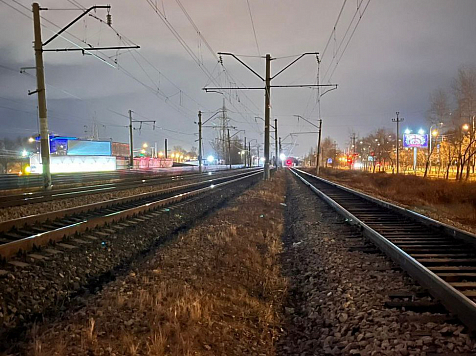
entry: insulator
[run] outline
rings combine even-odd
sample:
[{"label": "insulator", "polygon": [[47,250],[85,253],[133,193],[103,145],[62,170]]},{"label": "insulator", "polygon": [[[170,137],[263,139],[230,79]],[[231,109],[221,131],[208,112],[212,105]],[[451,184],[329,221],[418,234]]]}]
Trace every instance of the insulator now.
[{"label": "insulator", "polygon": [[112,16],[111,14],[107,14],[106,19],[107,25],[110,26],[112,25]]}]

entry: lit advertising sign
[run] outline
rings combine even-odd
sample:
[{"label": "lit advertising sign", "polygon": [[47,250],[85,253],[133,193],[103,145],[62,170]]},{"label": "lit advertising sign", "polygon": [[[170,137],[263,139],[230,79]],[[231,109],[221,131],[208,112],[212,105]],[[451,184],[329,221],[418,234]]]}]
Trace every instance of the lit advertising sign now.
[{"label": "lit advertising sign", "polygon": [[68,141],[68,149],[67,156],[111,156],[111,142],[107,141],[88,141],[76,140],[74,141]]},{"label": "lit advertising sign", "polygon": [[421,148],[427,148],[428,146],[428,134],[404,134],[403,137],[403,147],[408,148],[414,148],[412,147]]}]

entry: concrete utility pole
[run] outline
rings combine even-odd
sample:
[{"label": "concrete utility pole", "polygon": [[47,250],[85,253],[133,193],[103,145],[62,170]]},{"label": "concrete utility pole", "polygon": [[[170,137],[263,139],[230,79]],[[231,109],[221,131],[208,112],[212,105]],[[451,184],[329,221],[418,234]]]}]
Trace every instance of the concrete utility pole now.
[{"label": "concrete utility pole", "polygon": [[270,177],[269,155],[270,153],[270,139],[269,135],[270,123],[270,81],[271,83],[270,73],[271,55],[266,53],[266,66],[265,89],[265,139],[264,146],[265,144],[264,152],[264,156],[265,160],[264,165],[264,180],[268,180]]},{"label": "concrete utility pole", "polygon": [[252,167],[252,163],[251,148],[251,144],[252,143],[248,142],[248,153],[249,165],[250,169]]},{"label": "concrete utility pole", "polygon": [[299,88],[322,87],[337,87],[337,85],[331,84],[327,84],[323,85],[319,84],[304,84],[282,85],[271,85],[271,81],[303,57],[310,54],[318,56],[318,52],[304,53],[300,55],[279,71],[275,75],[271,77],[270,63],[273,59],[270,54],[266,54],[266,72],[265,79],[240,59],[235,54],[229,53],[218,52],[219,56],[228,55],[233,57],[264,82],[265,86],[263,87],[231,87],[203,88],[203,90],[213,92],[217,90],[225,90],[229,89],[238,90],[265,90],[265,135],[264,142],[265,146],[264,151],[264,172],[263,179],[265,180],[269,179],[270,143],[269,137],[270,117],[270,91],[272,87],[283,88]]},{"label": "concrete utility pole", "polygon": [[278,162],[279,158],[278,153],[278,132],[277,123],[277,119],[274,119],[275,137],[275,160],[276,170],[278,167]]},{"label": "concrete utility pole", "polygon": [[228,153],[229,165],[229,169],[233,168],[232,167],[231,158],[231,144],[229,128],[227,128],[228,145]]},{"label": "concrete utility pole", "polygon": [[164,146],[165,150],[165,157],[167,160],[168,156],[168,140],[169,139],[165,138]]},{"label": "concrete utility pole", "polygon": [[198,120],[199,132],[199,150],[198,157],[199,173],[202,173],[202,112],[200,111],[198,112],[198,116],[199,122]]},{"label": "concrete utility pole", "polygon": [[155,120],[133,120],[132,117],[132,110],[129,110],[129,134],[130,150],[129,169],[133,169],[133,142],[133,123],[137,122],[141,124],[142,127],[142,123],[153,123],[154,125],[154,131],[155,129]]},{"label": "concrete utility pole", "polygon": [[[53,36],[43,43],[41,34],[40,11],[49,9],[40,7],[38,3],[33,3],[32,5],[34,32],[34,43],[37,84],[37,88],[34,92],[29,92],[29,95],[38,93],[38,108],[40,124],[40,132],[41,150],[44,184],[45,189],[51,189],[50,153],[46,98],[43,57],[43,52],[49,51],[53,52],[76,51],[80,51],[92,55],[92,51],[105,50],[136,49],[141,48],[138,46],[124,46],[102,47],[72,48],[62,48],[44,49],[47,45],[59,36],[83,17],[93,10],[100,9],[110,9],[111,5],[99,5],[93,6],[83,11],[81,15],[77,16],[74,20],[54,34]],[[106,22],[111,27],[111,16],[108,11]]]},{"label": "concrete utility pole", "polygon": [[50,166],[50,152],[48,124],[47,115],[46,96],[43,59],[43,47],[41,34],[40,15],[40,7],[38,3],[33,3],[32,7],[33,9],[34,33],[34,39],[35,61],[36,67],[37,87],[36,91],[38,94],[38,111],[40,123],[40,143],[43,173],[44,187],[51,190],[52,184]]},{"label": "concrete utility pole", "polygon": [[[281,138],[280,136],[279,138],[279,155],[281,156],[282,151]],[[283,163],[282,160],[280,166],[283,167]]]},{"label": "concrete utility pole", "polygon": [[244,152],[245,157],[244,158],[244,168],[246,168],[247,164],[247,149],[246,151],[247,144],[247,140],[245,135],[244,140],[244,150],[243,148],[242,153]]},{"label": "concrete utility pole", "polygon": [[130,120],[129,127],[129,139],[130,149],[129,168],[132,169],[133,169],[133,127],[132,114],[132,110],[129,110],[129,122]]},{"label": "concrete utility pole", "polygon": [[320,171],[320,165],[321,147],[321,142],[322,124],[322,119],[319,119],[319,124],[317,150],[317,154],[316,171],[316,175],[319,175]]},{"label": "concrete utility pole", "polygon": [[396,112],[396,118],[392,119],[392,122],[396,122],[396,158],[397,174],[399,174],[399,132],[399,123],[404,121],[404,118],[399,118],[399,112]]}]

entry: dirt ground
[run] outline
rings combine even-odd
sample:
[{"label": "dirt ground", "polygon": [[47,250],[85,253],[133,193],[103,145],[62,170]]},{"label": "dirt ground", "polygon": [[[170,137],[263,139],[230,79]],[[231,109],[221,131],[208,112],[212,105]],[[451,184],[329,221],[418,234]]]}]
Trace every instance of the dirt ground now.
[{"label": "dirt ground", "polygon": [[[322,169],[321,176],[332,181],[397,204],[401,206],[415,211],[456,227],[476,233],[476,182],[458,182],[441,179],[429,179],[408,175],[397,175],[382,173],[370,173],[358,171]],[[310,173],[315,174],[315,169],[304,169]]]},{"label": "dirt ground", "polygon": [[33,342],[29,345],[28,354],[38,355],[274,355],[274,347],[279,331],[281,306],[286,287],[285,280],[281,275],[279,261],[282,234],[285,187],[284,174],[280,172],[267,184],[261,183],[234,200],[226,207],[179,236],[141,264],[136,266],[128,275],[111,283],[98,295],[91,299],[87,306],[68,315],[55,323],[38,327],[33,333]]}]

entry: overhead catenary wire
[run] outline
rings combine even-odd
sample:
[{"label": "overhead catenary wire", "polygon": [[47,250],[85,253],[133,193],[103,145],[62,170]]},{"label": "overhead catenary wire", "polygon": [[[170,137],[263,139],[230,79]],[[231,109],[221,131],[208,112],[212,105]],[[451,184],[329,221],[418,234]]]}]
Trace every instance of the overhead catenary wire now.
[{"label": "overhead catenary wire", "polygon": [[[209,71],[178,32],[174,27],[168,20],[156,5],[150,0],[145,0],[163,22],[186,51],[192,59],[210,80],[212,82],[218,86],[221,87],[221,86],[215,79]],[[184,12],[194,28],[197,32],[206,45],[213,57],[218,60],[216,53],[211,47],[189,15],[179,0],[178,1],[179,5]],[[234,107],[235,107],[232,101],[231,95],[224,95],[228,102]],[[242,117],[247,120],[245,116]],[[245,105],[241,102],[242,106]]]},{"label": "overhead catenary wire", "polygon": [[358,20],[346,44],[338,60],[337,61],[333,70],[328,78],[328,81],[330,81],[332,77],[346,50],[355,33],[358,26],[362,18],[366,11],[371,0],[368,0],[361,14],[360,15]]},{"label": "overhead catenary wire", "polygon": [[[329,82],[338,65],[354,34],[362,18],[366,11],[371,0],[367,0],[367,2],[362,12],[360,12],[362,5],[365,0],[361,0],[357,2],[357,7],[351,20],[349,24],[331,61],[327,68],[323,77],[323,82]],[[356,23],[342,51],[339,56],[339,52],[346,39],[347,35],[352,27],[353,23],[359,13],[360,15]],[[333,71],[329,77],[327,76],[334,63],[335,59],[336,61]]]},{"label": "overhead catenary wire", "polygon": [[[167,101],[168,97],[165,93],[160,90],[158,83],[155,82],[134,55],[136,52],[143,60],[163,77],[171,84],[178,89],[183,93],[185,92],[174,83],[166,76],[160,71],[139,51],[128,51],[144,73],[148,77],[156,88],[164,102],[180,113],[186,117],[193,114],[183,112],[175,105]],[[124,44],[130,45],[135,43],[122,34],[112,26],[108,26],[111,28]],[[151,90],[151,86],[146,86],[143,82],[135,77],[131,72],[126,70],[126,75],[127,75],[148,89]],[[68,0],[70,3],[83,9],[87,9],[77,1],[72,0]],[[184,95],[194,102],[200,107],[204,107],[189,95],[185,93]],[[92,18],[101,22],[104,23],[104,21],[93,14],[89,14]],[[119,66],[118,69],[125,71],[124,67]]]},{"label": "overhead catenary wire", "polygon": [[261,56],[260,50],[257,37],[256,31],[253,18],[251,9],[250,5],[249,0],[246,0],[250,17],[252,28],[256,45],[258,54],[258,56]]}]

